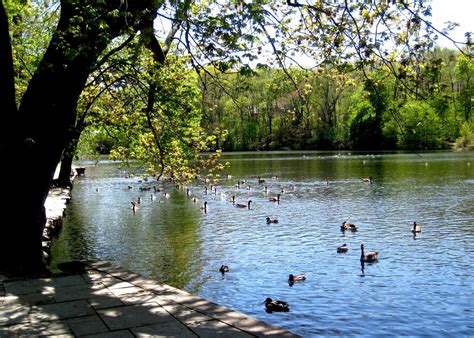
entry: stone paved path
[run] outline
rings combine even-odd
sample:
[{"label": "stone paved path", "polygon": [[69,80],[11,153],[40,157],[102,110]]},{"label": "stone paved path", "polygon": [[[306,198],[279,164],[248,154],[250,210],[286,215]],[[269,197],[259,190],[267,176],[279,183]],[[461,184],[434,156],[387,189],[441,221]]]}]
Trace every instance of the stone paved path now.
[{"label": "stone paved path", "polygon": [[48,278],[20,280],[0,280],[0,336],[54,336],[132,337],[137,336],[180,337],[259,337],[264,336],[287,337],[299,337],[287,331],[247,316],[170,286],[164,285],[117,267],[106,261],[77,262],[64,265],[61,269],[69,273]]}]

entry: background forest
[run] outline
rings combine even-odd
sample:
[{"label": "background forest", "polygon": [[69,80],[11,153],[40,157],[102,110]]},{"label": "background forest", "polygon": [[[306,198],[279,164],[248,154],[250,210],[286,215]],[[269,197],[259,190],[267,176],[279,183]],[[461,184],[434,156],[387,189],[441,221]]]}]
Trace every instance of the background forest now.
[{"label": "background forest", "polygon": [[[343,69],[328,65],[315,71],[292,68],[285,71],[260,65],[256,69],[243,74],[233,74],[217,75],[217,80],[208,76],[198,83],[202,96],[203,128],[216,128],[228,130],[228,136],[222,140],[222,147],[226,150],[326,149],[436,149],[453,147],[472,147],[474,139],[472,117],[474,90],[474,63],[466,55],[446,49],[435,48],[420,56],[416,68],[405,69],[398,77],[383,65],[376,65],[364,73],[350,65]],[[220,83],[226,83],[225,90]],[[405,66],[398,64],[399,70]]]},{"label": "background forest", "polygon": [[[373,66],[369,71],[364,73],[353,66],[336,67],[329,64],[316,70],[307,70],[294,66],[284,70],[259,64],[253,70],[220,72],[210,69],[198,76],[187,67],[183,60],[174,59],[167,67],[179,73],[181,77],[189,77],[184,87],[173,82],[172,89],[186,90],[186,101],[192,100],[196,121],[202,129],[216,138],[215,147],[228,151],[243,150],[320,149],[409,149],[474,148],[474,125],[472,117],[474,90],[474,64],[472,58],[455,50],[435,48],[419,56],[416,69],[407,67],[398,77],[382,64]],[[81,150],[83,154],[95,151],[106,153],[115,148],[123,135],[117,128],[113,134],[109,125],[93,122]],[[120,130],[126,130],[125,124],[118,124]],[[403,69],[404,65],[398,64],[399,69]],[[181,94],[177,101],[184,99]],[[181,108],[185,102],[179,102]]]}]

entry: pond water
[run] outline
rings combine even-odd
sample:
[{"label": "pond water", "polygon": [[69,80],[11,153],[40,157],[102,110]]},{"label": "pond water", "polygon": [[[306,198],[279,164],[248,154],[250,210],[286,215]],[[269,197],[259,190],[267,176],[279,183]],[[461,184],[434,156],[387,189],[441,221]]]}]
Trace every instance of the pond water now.
[{"label": "pond water", "polygon": [[[223,178],[215,191],[205,193],[204,184],[196,181],[188,186],[191,196],[187,196],[186,190],[151,180],[140,183],[138,175],[127,179],[127,173],[138,170],[110,162],[80,162],[75,164],[86,166],[86,174],[76,181],[62,231],[53,245],[53,267],[59,262],[80,259],[107,259],[133,271],[183,289],[220,304],[304,336],[365,335],[474,336],[474,153],[391,153],[274,152],[270,153],[226,153],[222,159],[230,162],[229,177]],[[266,297],[284,300],[290,304],[290,312],[266,313],[263,303]],[[360,243],[368,250],[379,251],[379,262],[360,265]],[[306,273],[307,280],[290,285],[287,281],[290,273]],[[340,225],[344,220],[358,225],[358,232],[340,232]],[[250,210],[237,208],[228,201],[232,195],[239,204],[252,200]],[[140,191],[140,186],[163,188],[170,195],[167,199],[162,192]],[[422,226],[422,232],[414,236],[410,230],[414,221]],[[346,254],[337,253],[336,248],[344,242],[350,248]],[[142,200],[134,214],[130,202],[138,197]],[[222,264],[227,264],[231,270],[223,276],[218,270]],[[278,224],[266,224],[266,216],[279,219]],[[280,192],[280,204],[268,200]],[[248,180],[240,189],[235,186],[239,180]],[[208,202],[207,213],[200,208],[204,201]],[[363,177],[372,177],[371,183],[363,182]],[[258,185],[259,177],[266,182]]]}]

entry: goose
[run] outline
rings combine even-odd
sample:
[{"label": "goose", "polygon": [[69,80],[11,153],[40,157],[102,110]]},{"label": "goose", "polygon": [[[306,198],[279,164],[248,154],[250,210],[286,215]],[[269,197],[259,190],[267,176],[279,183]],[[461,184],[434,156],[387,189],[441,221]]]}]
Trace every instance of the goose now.
[{"label": "goose", "polygon": [[340,253],[346,253],[348,250],[348,248],[346,244],[345,243],[343,244],[337,248],[337,252]]},{"label": "goose", "polygon": [[280,198],[281,194],[277,194],[277,196],[270,197],[270,198],[269,200],[273,202],[280,202]]},{"label": "goose", "polygon": [[306,275],[304,274],[290,274],[288,280],[289,282],[293,282],[302,281],[306,279]]},{"label": "goose", "polygon": [[277,300],[273,300],[270,298],[266,298],[266,300],[264,301],[266,309],[270,312],[274,311],[285,312],[289,311],[289,307],[288,303],[283,301]]},{"label": "goose", "polygon": [[360,260],[363,262],[373,262],[377,261],[378,257],[378,252],[374,251],[364,252],[364,244],[361,244],[361,256]]},{"label": "goose", "polygon": [[205,212],[207,212],[208,208],[208,202],[206,201],[204,201],[203,205],[199,208]]},{"label": "goose", "polygon": [[347,221],[345,221],[341,224],[340,229],[341,227],[341,231],[349,230],[353,231],[357,231],[357,228],[355,224],[347,223]]},{"label": "goose", "polygon": [[235,195],[233,195],[229,200],[230,203],[235,204]]},{"label": "goose", "polygon": [[150,196],[151,201],[154,201],[156,198],[152,193]]},{"label": "goose", "polygon": [[192,200],[193,203],[197,203],[197,198],[195,197],[193,197]]},{"label": "goose", "polygon": [[267,224],[274,223],[278,223],[278,220],[273,218],[267,217],[266,218],[266,222]]},{"label": "goose", "polygon": [[421,226],[416,223],[416,222],[417,221],[413,222],[413,226],[411,230],[412,233],[420,233],[421,231]]},{"label": "goose", "polygon": [[369,178],[363,178],[362,181],[367,183],[371,183],[372,181],[372,177],[367,177]]},{"label": "goose", "polygon": [[262,184],[265,183],[265,180],[260,178],[259,176],[258,179],[258,184]]},{"label": "goose", "polygon": [[246,208],[250,210],[250,205],[252,202],[250,199],[247,204],[243,204],[239,203],[234,205],[238,208]]},{"label": "goose", "polygon": [[136,202],[132,201],[131,202],[132,207],[131,207],[133,212],[135,213],[135,212],[138,208]]},{"label": "goose", "polygon": [[137,200],[137,204],[140,204],[141,202],[141,197],[138,197]]},{"label": "goose", "polygon": [[221,265],[220,269],[218,270],[223,274],[227,272],[229,272],[229,267],[226,265]]},{"label": "goose", "polygon": [[164,192],[163,195],[165,198],[169,198],[170,196],[170,194],[166,192]]}]

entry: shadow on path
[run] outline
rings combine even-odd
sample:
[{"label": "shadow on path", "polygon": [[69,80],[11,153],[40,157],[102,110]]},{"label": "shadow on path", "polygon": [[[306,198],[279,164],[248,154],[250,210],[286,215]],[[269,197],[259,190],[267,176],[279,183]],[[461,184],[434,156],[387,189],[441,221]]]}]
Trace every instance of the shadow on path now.
[{"label": "shadow on path", "polygon": [[136,274],[111,265],[105,261],[73,262],[58,266],[65,274],[46,278],[3,281],[0,285],[0,336],[16,335],[39,336],[60,335],[106,337],[130,337],[148,335],[175,337],[207,337],[222,336],[242,337],[265,336],[298,337],[291,333],[188,293],[170,286],[161,284]]}]

